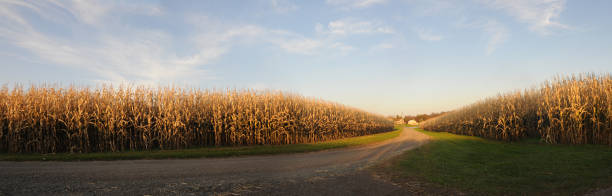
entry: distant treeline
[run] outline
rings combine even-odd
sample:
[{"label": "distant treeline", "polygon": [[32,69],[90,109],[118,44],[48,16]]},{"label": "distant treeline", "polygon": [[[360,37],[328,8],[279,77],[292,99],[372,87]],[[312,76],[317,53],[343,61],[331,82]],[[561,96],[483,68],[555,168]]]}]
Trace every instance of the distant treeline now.
[{"label": "distant treeline", "polygon": [[418,122],[422,122],[432,118],[434,118],[445,114],[449,112],[444,111],[446,112],[437,112],[439,113],[434,112],[429,114],[408,115],[403,116],[399,115],[397,115],[392,119],[396,121],[401,119],[402,120],[407,123],[408,122],[411,120],[414,120]]}]

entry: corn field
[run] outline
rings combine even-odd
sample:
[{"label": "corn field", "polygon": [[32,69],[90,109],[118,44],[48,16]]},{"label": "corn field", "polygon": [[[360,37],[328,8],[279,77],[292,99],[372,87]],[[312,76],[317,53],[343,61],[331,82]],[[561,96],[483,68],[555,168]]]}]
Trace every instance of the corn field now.
[{"label": "corn field", "polygon": [[45,153],[66,152],[97,152],[162,149],[180,149],[193,147],[309,143],[377,133],[392,130],[392,122],[383,117],[339,104],[282,92],[243,90],[227,90],[215,91],[175,88],[177,87],[153,88],[125,86],[117,88],[108,85],[97,89],[71,87],[65,88],[43,85],[33,85],[26,88],[19,86],[9,88],[5,85],[0,91],[0,151],[5,152]]},{"label": "corn field", "polygon": [[549,143],[578,144],[603,144],[612,145],[612,74],[582,74],[564,77],[558,77],[548,82],[543,83],[539,88],[503,94],[467,106],[421,124],[423,128],[434,131],[445,131],[459,134],[483,137],[507,141],[513,141],[528,137],[538,137]]}]

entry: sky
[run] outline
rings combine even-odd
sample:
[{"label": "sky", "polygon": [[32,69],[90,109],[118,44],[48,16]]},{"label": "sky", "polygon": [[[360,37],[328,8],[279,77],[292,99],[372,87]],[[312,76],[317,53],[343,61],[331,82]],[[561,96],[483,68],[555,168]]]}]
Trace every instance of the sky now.
[{"label": "sky", "polygon": [[185,87],[206,89],[243,88],[279,90],[332,101],[384,115],[428,113],[455,109],[499,93],[533,87],[554,76],[589,72],[612,73],[612,1],[606,0],[378,0],[311,0],[305,1],[277,0],[159,1],[118,1],[52,0],[36,1],[0,0],[0,84],[45,84],[93,86],[101,84],[131,84],[151,86],[175,85]]}]

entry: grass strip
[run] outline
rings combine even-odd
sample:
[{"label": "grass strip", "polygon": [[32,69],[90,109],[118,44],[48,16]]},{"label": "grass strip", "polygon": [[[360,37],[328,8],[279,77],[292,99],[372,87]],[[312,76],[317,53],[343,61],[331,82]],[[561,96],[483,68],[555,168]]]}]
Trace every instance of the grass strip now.
[{"label": "grass strip", "polygon": [[573,195],[586,193],[598,188],[609,187],[612,183],[612,148],[600,145],[558,145],[544,144],[534,139],[511,143],[490,140],[477,137],[457,135],[443,132],[432,132],[419,129],[416,130],[433,137],[431,142],[414,150],[404,153],[393,166],[394,171],[401,171],[402,178],[414,178],[423,179],[433,184],[460,190],[472,195]]}]

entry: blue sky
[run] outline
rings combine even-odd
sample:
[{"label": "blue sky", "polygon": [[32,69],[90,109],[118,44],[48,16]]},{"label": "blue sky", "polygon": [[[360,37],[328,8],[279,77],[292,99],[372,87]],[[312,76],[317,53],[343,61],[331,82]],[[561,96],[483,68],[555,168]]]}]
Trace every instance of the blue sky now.
[{"label": "blue sky", "polygon": [[0,83],[9,84],[49,83],[54,84],[73,84],[94,86],[101,83],[155,85],[176,85],[203,88],[248,88],[281,90],[338,102],[380,114],[411,114],[449,110],[501,92],[532,87],[553,76],[585,72],[610,73],[612,69],[612,1],[602,0],[577,1],[552,0],[353,0],[293,1],[289,0],[211,1],[34,1],[0,0]]}]

